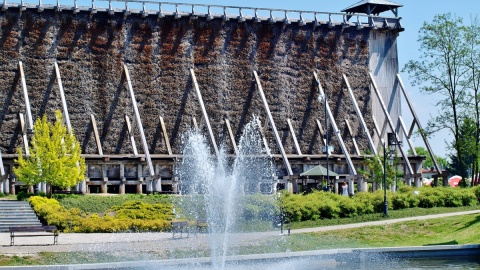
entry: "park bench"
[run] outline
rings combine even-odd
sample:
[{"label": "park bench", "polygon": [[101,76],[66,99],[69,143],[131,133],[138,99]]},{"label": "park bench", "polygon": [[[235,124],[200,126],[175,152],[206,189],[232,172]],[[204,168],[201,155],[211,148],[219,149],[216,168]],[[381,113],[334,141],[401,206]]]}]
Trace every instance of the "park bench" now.
[{"label": "park bench", "polygon": [[196,220],[195,229],[195,235],[196,237],[197,233],[207,233],[208,231],[208,225],[207,220],[202,219],[198,219]]},{"label": "park bench", "polygon": [[184,237],[183,236],[183,233],[187,233],[187,237],[189,237],[190,227],[188,222],[186,221],[173,221],[171,222],[172,230],[172,238],[175,238],[175,234],[181,233],[180,234],[180,238]]},{"label": "park bench", "polygon": [[9,227],[10,236],[11,240],[10,245],[13,246],[14,244],[14,238],[17,237],[27,237],[48,236],[52,236],[54,237],[54,241],[53,245],[58,244],[58,236],[59,234],[57,229],[56,226],[18,226],[14,227]]}]

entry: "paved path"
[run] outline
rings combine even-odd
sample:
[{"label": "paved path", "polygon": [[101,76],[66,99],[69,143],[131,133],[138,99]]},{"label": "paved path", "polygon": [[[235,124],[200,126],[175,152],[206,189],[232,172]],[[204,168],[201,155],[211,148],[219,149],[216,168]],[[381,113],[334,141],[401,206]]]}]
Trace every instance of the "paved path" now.
[{"label": "paved path", "polygon": [[[53,236],[43,237],[28,237],[15,239],[15,246],[10,246],[10,237],[9,233],[0,233],[0,254],[7,255],[31,255],[43,252],[103,252],[132,253],[132,252],[144,254],[147,258],[149,253],[153,255],[160,253],[166,254],[170,251],[177,249],[187,249],[192,247],[203,248],[207,248],[212,238],[211,235],[199,234],[198,237],[193,236],[173,239],[171,233],[93,233],[89,234],[81,233],[72,233],[60,234],[58,241],[58,245],[53,245]],[[414,220],[420,220],[452,216],[474,214],[480,213],[480,209],[475,211],[460,212],[396,219],[392,219],[370,222],[330,226],[311,228],[292,230],[292,234],[300,233],[319,232],[343,229],[358,228],[369,226],[382,225]],[[261,241],[277,237],[288,237],[284,235],[280,235],[279,231],[269,231],[271,232],[249,233],[236,234],[232,236],[231,242],[237,245],[253,245]]]}]

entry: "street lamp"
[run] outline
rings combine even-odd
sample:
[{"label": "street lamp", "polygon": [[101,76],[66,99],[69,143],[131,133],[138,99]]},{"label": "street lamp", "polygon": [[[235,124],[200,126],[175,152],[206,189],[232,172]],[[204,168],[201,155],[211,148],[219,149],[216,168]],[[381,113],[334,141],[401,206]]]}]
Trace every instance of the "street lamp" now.
[{"label": "street lamp", "polygon": [[[384,152],[384,173],[383,178],[384,200],[384,216],[388,218],[388,204],[386,192],[387,192],[386,180],[387,168],[387,155],[391,158],[391,154],[395,153],[397,145],[401,145],[401,142],[397,140],[395,133],[387,133],[387,136],[388,150],[385,141],[383,142]],[[391,165],[390,160],[393,164],[393,160],[389,159],[389,163],[390,167]]]}]

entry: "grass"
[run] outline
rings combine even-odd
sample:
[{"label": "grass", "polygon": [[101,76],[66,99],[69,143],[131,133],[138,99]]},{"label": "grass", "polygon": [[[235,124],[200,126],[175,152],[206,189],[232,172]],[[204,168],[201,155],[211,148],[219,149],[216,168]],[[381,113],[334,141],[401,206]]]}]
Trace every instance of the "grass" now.
[{"label": "grass", "polygon": [[[315,233],[295,234],[275,238],[253,244],[233,247],[231,251],[236,254],[252,254],[312,250],[342,248],[394,247],[412,246],[447,245],[467,244],[480,242],[480,214],[403,222],[394,224]],[[27,265],[94,263],[133,260],[145,255],[145,251],[136,252],[130,249],[127,254],[105,253],[96,252],[42,253],[35,256],[6,256],[0,255],[0,266]],[[161,247],[148,255],[148,259],[158,259],[179,258],[208,256],[209,251],[204,248],[194,249],[167,249],[162,251]]]},{"label": "grass", "polygon": [[292,229],[309,228],[327,226],[348,224],[365,222],[382,220],[389,219],[395,219],[427,215],[432,215],[446,213],[469,211],[474,210],[480,210],[480,205],[475,206],[454,207],[418,208],[411,208],[399,210],[389,210],[389,215],[386,219],[382,213],[377,213],[350,218],[328,219],[314,220],[299,222],[292,223]]}]

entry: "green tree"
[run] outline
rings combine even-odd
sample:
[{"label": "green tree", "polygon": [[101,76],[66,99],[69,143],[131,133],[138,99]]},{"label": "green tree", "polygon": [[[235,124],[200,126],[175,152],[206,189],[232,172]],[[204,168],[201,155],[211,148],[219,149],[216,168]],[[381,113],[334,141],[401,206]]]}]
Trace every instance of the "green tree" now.
[{"label": "green tree", "polygon": [[[373,182],[379,184],[383,183],[384,172],[383,168],[384,160],[384,156],[383,152],[375,156],[371,156],[365,159],[363,162],[365,169],[358,169],[359,174]],[[396,178],[400,178],[403,176],[402,172],[396,169],[400,163],[400,158],[395,158],[392,156],[387,156],[386,177],[387,185],[391,185],[395,180]],[[389,159],[392,159],[393,162],[392,165],[389,165]]]},{"label": "green tree", "polygon": [[[431,94],[439,94],[444,97],[437,104],[440,110],[439,115],[430,120],[427,126],[428,133],[432,133],[442,129],[448,129],[453,135],[454,139],[452,145],[456,155],[459,159],[460,171],[464,172],[467,165],[463,163],[463,155],[459,129],[464,115],[465,117],[467,110],[467,99],[468,87],[466,83],[469,77],[468,68],[465,64],[469,54],[469,47],[467,43],[467,38],[468,28],[464,26],[462,18],[458,18],[450,13],[435,16],[432,23],[425,21],[419,32],[420,51],[421,55],[419,60],[411,60],[405,65],[404,70],[408,72],[412,80],[412,85],[418,85],[422,91]],[[467,175],[460,175],[464,178]]]},{"label": "green tree", "polygon": [[67,128],[63,125],[61,111],[55,111],[56,119],[55,123],[48,122],[46,116],[36,120],[34,127],[34,133],[31,141],[30,156],[24,157],[20,148],[17,149],[18,157],[15,161],[18,163],[18,167],[14,168],[14,172],[18,180],[28,185],[32,185],[44,182],[50,186],[50,197],[52,193],[53,186],[64,188],[72,187],[80,181],[85,179],[85,160],[81,155],[80,145],[72,131],[67,133]]},{"label": "green tree", "polygon": [[472,159],[471,169],[472,175],[477,175],[479,171],[479,166],[480,160],[479,156],[480,150],[480,63],[480,23],[477,16],[472,21],[471,25],[467,27],[466,42],[468,45],[466,64],[468,71],[467,75],[468,75],[465,85],[471,90],[469,95],[468,102],[469,107],[468,111],[471,112],[469,116],[474,120],[475,129],[474,134],[474,149]]},{"label": "green tree", "polygon": [[[428,150],[423,147],[415,147],[415,152],[416,150],[417,155],[422,155],[426,156],[426,159],[424,163],[423,164],[423,168],[430,168],[434,167],[433,161],[429,153],[428,154]],[[435,155],[435,158],[437,162],[441,168],[445,168],[448,166],[449,162],[445,158]],[[408,150],[408,154],[411,155],[414,153],[410,150]]]}]

